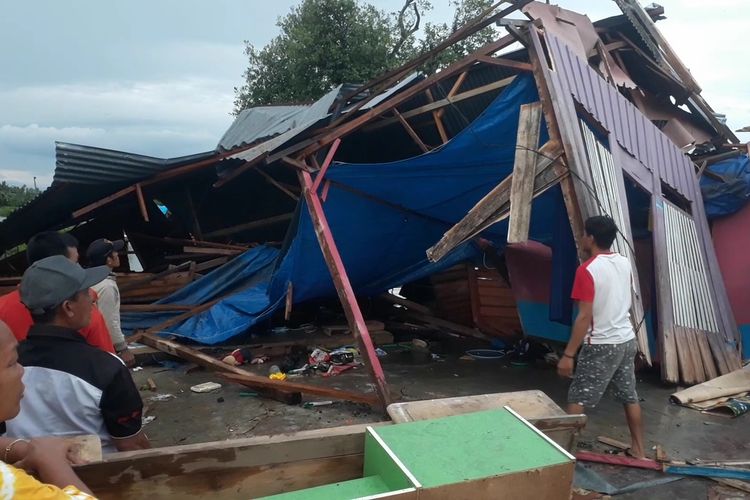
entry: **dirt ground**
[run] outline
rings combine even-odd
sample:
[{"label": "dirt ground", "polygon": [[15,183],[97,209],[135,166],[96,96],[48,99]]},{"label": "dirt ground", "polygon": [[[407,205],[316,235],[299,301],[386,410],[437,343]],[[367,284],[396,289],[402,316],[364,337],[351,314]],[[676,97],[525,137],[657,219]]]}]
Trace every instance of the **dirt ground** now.
[{"label": "dirt ground", "polygon": [[[162,361],[160,365],[147,366],[133,374],[138,386],[145,386],[149,377],[156,383],[157,391],[141,390],[148,416],[157,417],[145,427],[153,445],[159,447],[248,437],[384,420],[383,415],[364,406],[345,402],[311,408],[300,405],[291,406],[254,396],[251,390],[222,380],[214,374],[185,363]],[[507,360],[487,361],[459,360],[463,352],[454,349],[452,353],[443,353],[440,360],[417,359],[411,352],[389,354],[381,359],[393,397],[404,401],[498,392],[538,389],[543,391],[559,404],[564,406],[568,382],[558,377],[554,369],[541,361],[529,366],[511,366]],[[705,415],[699,412],[670,404],[668,398],[675,388],[662,385],[655,374],[645,373],[639,377],[639,390],[642,400],[646,440],[649,447],[661,444],[670,457],[681,459],[695,458],[721,460],[750,459],[750,416],[734,419]],[[603,452],[606,448],[595,441],[601,435],[627,441],[628,432],[621,406],[607,397],[590,413],[588,424],[579,441],[579,448]],[[705,499],[716,483],[706,480],[686,478],[675,482],[621,495],[616,498],[681,499]],[[372,391],[366,371],[358,369],[329,379],[319,377],[305,378],[304,382],[351,390]],[[660,473],[607,466],[591,467],[617,487],[658,477]],[[209,381],[221,382],[222,388],[215,392],[199,394],[190,391],[190,386]],[[162,393],[174,396],[164,401],[152,401]],[[252,367],[257,373],[266,374],[269,366]],[[740,491],[733,491],[733,498],[744,498]],[[303,402],[317,400],[303,396]]]}]

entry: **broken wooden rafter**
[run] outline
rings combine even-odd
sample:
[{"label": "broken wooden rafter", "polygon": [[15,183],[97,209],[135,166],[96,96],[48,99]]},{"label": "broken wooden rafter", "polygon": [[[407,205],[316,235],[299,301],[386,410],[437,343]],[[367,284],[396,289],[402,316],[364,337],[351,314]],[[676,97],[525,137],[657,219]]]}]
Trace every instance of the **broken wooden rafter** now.
[{"label": "broken wooden rafter", "polygon": [[194,262],[186,262],[156,274],[130,281],[119,286],[119,293],[121,294],[125,292],[139,288],[152,282],[152,281],[160,279],[175,273],[190,269]]},{"label": "broken wooden rafter", "polygon": [[233,256],[243,252],[244,250],[220,248],[216,247],[188,246],[184,246],[182,251],[188,254],[194,253],[197,254],[220,255],[229,255]]},{"label": "broken wooden rafter", "polygon": [[268,378],[248,373],[244,374],[232,373],[220,373],[220,376],[225,379],[253,389],[269,389],[284,392],[295,392],[319,396],[326,398],[366,404],[372,406],[377,406],[379,402],[378,397],[374,394],[366,394],[323,387],[309,384],[305,384],[289,381],[272,380]]},{"label": "broken wooden rafter", "polygon": [[241,232],[273,225],[291,220],[293,216],[292,212],[273,216],[263,219],[237,225],[210,232],[205,234],[205,238],[213,238],[235,234]]},{"label": "broken wooden rafter", "polygon": [[341,139],[338,139],[332,143],[331,147],[327,153],[322,166],[318,166],[318,172],[313,183],[312,187],[312,191],[316,194],[321,184],[324,179],[327,172],[333,162],[333,159],[341,143]]},{"label": "broken wooden rafter", "polygon": [[260,175],[269,183],[281,191],[295,201],[295,202],[299,200],[299,196],[297,194],[293,193],[261,168],[261,166],[256,166],[255,171]]},{"label": "broken wooden rafter", "polygon": [[509,200],[510,204],[510,216],[507,237],[508,244],[528,241],[535,178],[537,174],[537,151],[540,134],[542,113],[541,102],[527,104],[521,105],[519,119],[519,124]]},{"label": "broken wooden rafter", "polygon": [[[428,258],[433,262],[438,261],[459,245],[475,234],[476,230],[493,217],[509,202],[512,179],[512,174],[507,177],[476,204],[467,214],[464,218],[448,230],[440,240],[427,251]],[[537,177],[541,179],[540,174],[546,172],[557,160],[561,154],[561,149],[558,142],[548,141],[540,150],[537,156],[536,167]]]},{"label": "broken wooden rafter", "polygon": [[515,69],[522,71],[526,71],[531,72],[533,68],[529,63],[525,62],[517,61],[505,58],[496,57],[490,56],[477,56],[477,60],[488,64],[500,66]]},{"label": "broken wooden rafter", "polygon": [[395,107],[392,111],[403,127],[412,139],[417,145],[424,154],[430,151],[430,150],[421,139],[419,136],[398,110]]}]

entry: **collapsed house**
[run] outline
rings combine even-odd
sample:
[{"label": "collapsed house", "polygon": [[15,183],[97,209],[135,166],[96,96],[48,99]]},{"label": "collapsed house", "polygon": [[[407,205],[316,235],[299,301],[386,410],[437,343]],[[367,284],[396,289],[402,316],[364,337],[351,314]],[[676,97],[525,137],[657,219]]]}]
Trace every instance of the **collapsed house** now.
[{"label": "collapsed house", "polygon": [[[82,241],[126,236],[146,272],[123,275],[123,324],[142,341],[173,352],[188,352],[177,343],[157,339],[161,333],[212,345],[263,325],[281,310],[287,318],[298,305],[337,296],[383,403],[389,400],[387,384],[358,301],[401,286],[405,299],[388,295],[414,316],[463,335],[509,339],[519,334],[555,341],[567,341],[574,307],[568,295],[581,254],[576,246],[586,217],[598,214],[612,215],[621,230],[614,248],[631,260],[635,275],[632,317],[644,363],[659,362],[664,381],[693,384],[739,369],[741,342],[714,251],[698,180],[709,159],[739,149],[738,140],[701,97],[700,88],[655,26],[664,9],[643,9],[633,0],[616,0],[624,15],[592,23],[586,16],[538,2],[515,0],[467,24],[433,50],[363,86],[340,86],[313,104],[252,108],[241,113],[213,151],[167,160],[58,142],[54,185],[0,224],[1,271],[12,277],[23,272],[23,242],[42,229],[68,229]],[[429,76],[415,71],[439,51],[496,22],[509,34]],[[427,287],[437,318],[426,319],[428,308],[416,303]],[[2,285],[13,287],[18,278],[7,278]],[[527,19],[507,18],[521,12]]]}]

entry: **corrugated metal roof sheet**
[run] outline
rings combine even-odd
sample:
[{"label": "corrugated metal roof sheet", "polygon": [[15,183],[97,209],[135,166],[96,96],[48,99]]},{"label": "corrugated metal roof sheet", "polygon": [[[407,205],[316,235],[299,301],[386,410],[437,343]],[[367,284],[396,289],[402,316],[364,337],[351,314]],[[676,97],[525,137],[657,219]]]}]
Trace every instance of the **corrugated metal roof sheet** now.
[{"label": "corrugated metal roof sheet", "polygon": [[60,142],[56,142],[56,165],[53,183],[96,184],[104,184],[133,182],[174,167],[202,160],[216,154],[212,151],[174,158],[159,158],[120,151]]},{"label": "corrugated metal roof sheet", "polygon": [[314,103],[309,105],[267,106],[253,107],[242,111],[222,137],[217,147],[220,150],[226,151],[254,143],[261,139],[273,137],[295,128],[305,128],[328,115],[331,107],[339,96],[342,86],[338,86]]}]

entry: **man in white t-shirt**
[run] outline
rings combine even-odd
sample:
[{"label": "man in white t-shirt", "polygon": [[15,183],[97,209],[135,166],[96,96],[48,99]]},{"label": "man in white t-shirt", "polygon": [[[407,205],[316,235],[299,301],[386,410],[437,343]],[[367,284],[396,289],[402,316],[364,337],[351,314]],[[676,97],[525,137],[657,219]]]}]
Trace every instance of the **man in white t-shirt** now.
[{"label": "man in white t-shirt", "polygon": [[[637,348],[634,331],[630,317],[632,278],[631,266],[628,259],[610,250],[618,231],[614,220],[607,216],[595,216],[586,220],[582,248],[590,254],[591,258],[582,264],[577,271],[571,297],[578,302],[579,309],[569,342],[558,365],[558,374],[573,378],[568,395],[568,414],[582,414],[586,408],[594,408],[610,386],[615,398],[623,404],[631,436],[631,447],[627,452],[631,457],[644,458],[643,434],[641,412],[636,387],[634,364]],[[573,376],[575,355],[582,343],[577,365]]]}]

